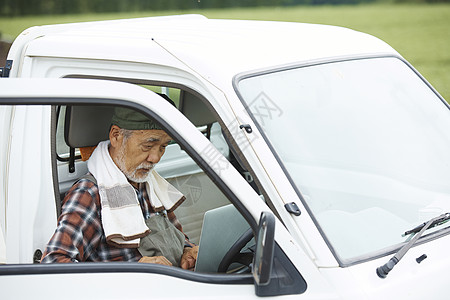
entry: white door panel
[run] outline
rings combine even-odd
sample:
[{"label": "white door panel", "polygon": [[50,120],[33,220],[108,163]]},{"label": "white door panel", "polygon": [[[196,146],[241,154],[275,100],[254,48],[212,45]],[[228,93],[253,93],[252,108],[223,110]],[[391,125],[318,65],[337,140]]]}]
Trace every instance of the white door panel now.
[{"label": "white door panel", "polygon": [[[190,299],[256,299],[253,284],[244,284],[238,285],[202,283],[158,274],[128,273],[98,273],[96,274],[64,274],[9,276],[2,276],[0,283],[0,289],[2,293],[2,299],[6,300],[35,299],[66,299],[64,300],[94,299],[98,300],[105,299]],[[26,282],[26,288],[10,289],[11,286],[21,287]]]}]

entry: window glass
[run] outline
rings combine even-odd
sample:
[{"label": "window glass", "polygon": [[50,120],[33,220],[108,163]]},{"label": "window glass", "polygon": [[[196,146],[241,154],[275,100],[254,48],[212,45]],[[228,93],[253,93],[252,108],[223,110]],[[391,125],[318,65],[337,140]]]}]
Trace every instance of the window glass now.
[{"label": "window glass", "polygon": [[180,94],[181,90],[176,88],[158,86],[146,85],[139,85],[150,90],[156,93],[161,94],[167,95],[175,104],[177,108],[179,108]]},{"label": "window glass", "polygon": [[332,247],[342,261],[354,261],[406,241],[403,233],[430,218],[450,210],[450,131],[450,112],[441,99],[401,60],[394,58],[374,58],[323,64],[269,73],[244,79],[239,82],[239,90],[250,111],[283,163],[285,168],[303,196]]}]

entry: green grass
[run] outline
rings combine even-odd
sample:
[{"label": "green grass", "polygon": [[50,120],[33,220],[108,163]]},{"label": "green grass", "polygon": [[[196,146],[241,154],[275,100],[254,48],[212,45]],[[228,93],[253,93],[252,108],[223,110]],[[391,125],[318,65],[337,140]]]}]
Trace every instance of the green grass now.
[{"label": "green grass", "polygon": [[0,30],[5,38],[13,39],[23,30],[31,26],[49,24],[99,20],[190,13],[199,13],[211,18],[271,20],[326,24],[346,27],[371,34],[387,42],[392,46],[419,70],[441,94],[444,98],[450,101],[450,4],[436,4],[432,5],[416,4],[395,5],[389,4],[375,4],[371,5],[339,6],[306,6],[282,8],[259,8],[186,11],[150,12],[87,15],[41,16],[0,19]]}]

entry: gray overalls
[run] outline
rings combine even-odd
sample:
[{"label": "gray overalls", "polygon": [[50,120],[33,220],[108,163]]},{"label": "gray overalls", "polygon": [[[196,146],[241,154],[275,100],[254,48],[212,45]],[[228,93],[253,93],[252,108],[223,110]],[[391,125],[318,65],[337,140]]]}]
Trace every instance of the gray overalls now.
[{"label": "gray overalls", "polygon": [[153,214],[152,216],[148,216],[144,221],[150,230],[149,234],[143,238],[140,239],[140,244],[138,250],[143,256],[164,256],[175,266],[180,266],[181,257],[183,253],[185,238],[184,234],[173,225],[168,218],[165,211],[164,212]]}]

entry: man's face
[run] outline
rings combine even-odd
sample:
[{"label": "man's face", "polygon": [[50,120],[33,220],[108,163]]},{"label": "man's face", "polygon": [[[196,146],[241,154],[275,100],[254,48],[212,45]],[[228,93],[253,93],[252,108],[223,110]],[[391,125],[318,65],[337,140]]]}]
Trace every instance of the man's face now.
[{"label": "man's face", "polygon": [[124,137],[120,146],[117,150],[114,160],[119,168],[130,181],[138,183],[147,181],[148,176],[156,163],[158,163],[165,151],[166,146],[170,143],[171,139],[169,135],[162,130],[135,130],[131,136],[126,139]]}]

